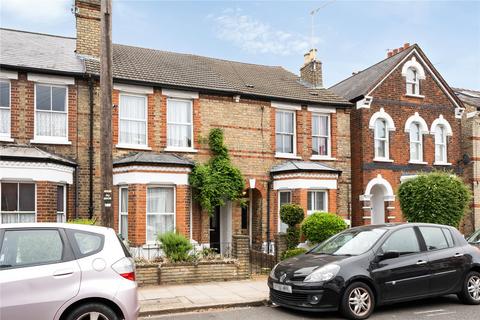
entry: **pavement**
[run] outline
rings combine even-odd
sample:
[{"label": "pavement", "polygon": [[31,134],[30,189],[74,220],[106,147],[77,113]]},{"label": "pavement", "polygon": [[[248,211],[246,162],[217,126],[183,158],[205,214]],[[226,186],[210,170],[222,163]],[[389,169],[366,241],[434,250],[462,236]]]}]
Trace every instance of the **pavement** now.
[{"label": "pavement", "polygon": [[152,315],[167,314],[191,311],[195,311],[216,308],[225,308],[266,305],[269,295],[266,276],[253,279],[236,281],[198,283],[179,285],[165,285],[139,288],[138,293],[141,307],[140,310],[140,317],[147,319]]}]

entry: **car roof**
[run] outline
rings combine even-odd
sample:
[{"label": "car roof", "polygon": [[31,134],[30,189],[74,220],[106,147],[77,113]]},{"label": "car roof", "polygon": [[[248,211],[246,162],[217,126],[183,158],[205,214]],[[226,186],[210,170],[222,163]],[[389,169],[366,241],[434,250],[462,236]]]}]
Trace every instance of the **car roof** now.
[{"label": "car roof", "polygon": [[358,230],[362,230],[383,229],[390,230],[399,229],[408,226],[412,227],[417,226],[423,226],[438,227],[451,228],[455,229],[456,228],[446,225],[435,224],[429,223],[410,223],[404,222],[406,223],[391,223],[372,225],[361,226],[352,228],[353,229]]},{"label": "car roof", "polygon": [[101,233],[104,234],[108,232],[111,228],[101,226],[89,225],[80,224],[66,223],[46,223],[39,222],[35,223],[16,223],[0,224],[0,229],[11,229],[16,228],[14,229],[33,228],[61,228],[86,231]]}]

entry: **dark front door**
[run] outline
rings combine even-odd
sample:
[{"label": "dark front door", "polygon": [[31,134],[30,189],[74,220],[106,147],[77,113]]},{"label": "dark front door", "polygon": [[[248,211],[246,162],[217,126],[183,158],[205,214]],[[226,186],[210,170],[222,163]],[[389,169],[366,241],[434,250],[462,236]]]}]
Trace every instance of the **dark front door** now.
[{"label": "dark front door", "polygon": [[210,220],[210,248],[213,248],[217,250],[217,252],[220,252],[220,216],[221,218],[220,211],[220,207],[216,207],[213,214],[211,215]]},{"label": "dark front door", "polygon": [[422,296],[429,294],[429,276],[428,257],[426,253],[422,251],[414,228],[410,227],[393,232],[385,241],[382,245],[379,254],[391,251],[396,251],[401,255],[396,258],[382,260],[372,266],[372,276],[380,289],[381,299],[386,301],[393,300],[400,300],[405,298]]}]

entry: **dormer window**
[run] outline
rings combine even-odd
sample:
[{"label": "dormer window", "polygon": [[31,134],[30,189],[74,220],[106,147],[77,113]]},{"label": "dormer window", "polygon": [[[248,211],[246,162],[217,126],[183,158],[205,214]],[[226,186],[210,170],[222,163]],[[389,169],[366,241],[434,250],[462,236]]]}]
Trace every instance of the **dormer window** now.
[{"label": "dormer window", "polygon": [[406,91],[407,95],[420,95],[420,82],[418,76],[417,70],[415,68],[411,67],[407,69],[406,84]]}]

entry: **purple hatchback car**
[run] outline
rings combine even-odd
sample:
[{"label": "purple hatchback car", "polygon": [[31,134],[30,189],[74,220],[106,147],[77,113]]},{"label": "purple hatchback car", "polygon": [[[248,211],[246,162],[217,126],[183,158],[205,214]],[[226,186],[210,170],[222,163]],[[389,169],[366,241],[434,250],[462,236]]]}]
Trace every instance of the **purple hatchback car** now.
[{"label": "purple hatchback car", "polygon": [[0,319],[5,320],[29,320],[33,319],[46,320],[132,320],[137,319],[139,308],[134,262],[126,248],[117,236],[113,229],[102,227],[69,224],[38,223],[34,224],[0,224]]}]

